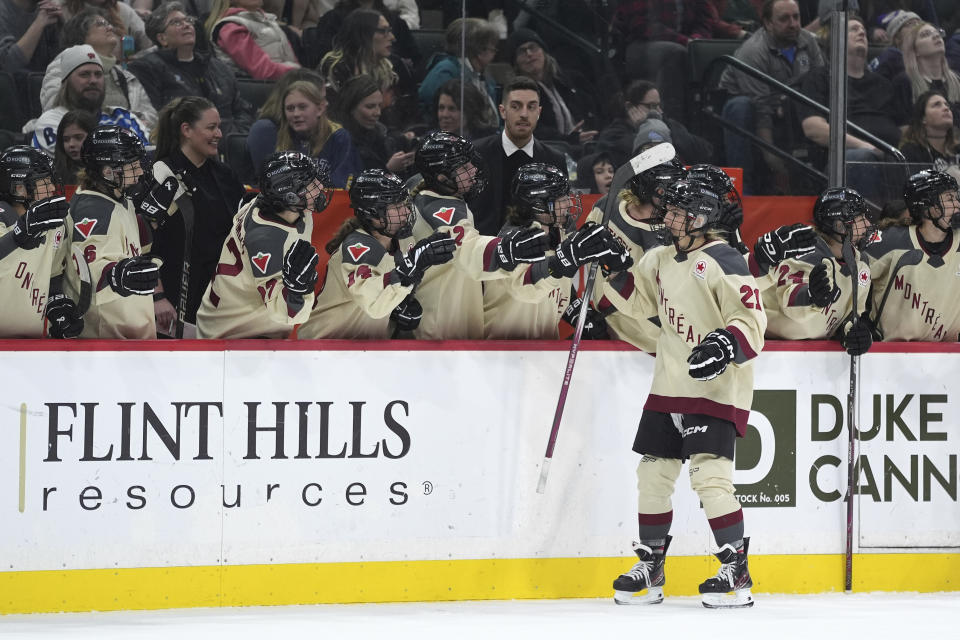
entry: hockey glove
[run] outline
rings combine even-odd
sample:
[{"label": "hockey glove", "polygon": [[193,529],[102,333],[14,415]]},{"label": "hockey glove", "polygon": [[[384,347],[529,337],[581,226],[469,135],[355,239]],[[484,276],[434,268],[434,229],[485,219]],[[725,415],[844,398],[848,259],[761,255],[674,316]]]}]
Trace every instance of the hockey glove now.
[{"label": "hockey glove", "polygon": [[545,254],[549,247],[549,241],[546,232],[541,229],[533,228],[518,228],[506,232],[499,240],[497,247],[497,255],[501,268],[511,272],[521,262],[539,262],[545,258]]},{"label": "hockey glove", "polygon": [[818,307],[825,308],[839,299],[841,292],[835,281],[835,266],[832,260],[824,259],[821,263],[815,266],[809,273],[808,290],[812,303]]},{"label": "hockey glove", "polygon": [[453,259],[457,243],[445,233],[438,232],[416,243],[405,255],[398,253],[395,257],[396,266],[395,271],[399,278],[400,284],[404,286],[413,286],[421,281],[427,268],[434,265],[446,263]]},{"label": "hockey glove", "polygon": [[720,375],[726,370],[727,366],[735,357],[736,352],[735,339],[732,333],[725,329],[720,328],[709,333],[692,351],[687,360],[689,365],[689,373],[692,378],[704,381],[710,380]]},{"label": "hockey glove", "polygon": [[61,196],[55,196],[33,203],[28,209],[24,215],[20,216],[14,227],[14,240],[19,247],[25,249],[32,249],[39,246],[43,235],[46,231],[62,226],[68,211],[68,206],[65,198]]},{"label": "hockey glove", "polygon": [[282,269],[282,278],[284,286],[289,293],[302,296],[312,292],[318,279],[316,267],[320,258],[311,243],[301,238],[294,242],[287,251],[284,257]]},{"label": "hockey glove", "polygon": [[50,295],[46,306],[45,315],[48,321],[48,333],[50,337],[59,339],[70,338],[75,338],[79,336],[84,326],[84,322],[74,301],[63,293]]},{"label": "hockey glove", "polygon": [[146,174],[150,177],[141,180],[142,184],[130,197],[136,212],[142,216],[145,220],[161,228],[166,224],[179,184],[177,179],[172,176],[167,177],[162,184],[156,182],[152,175]]},{"label": "hockey glove", "polygon": [[860,317],[856,322],[849,320],[843,325],[839,331],[840,343],[850,356],[860,356],[867,352],[873,343],[872,330],[871,324],[866,317]]},{"label": "hockey glove", "polygon": [[754,256],[762,271],[766,272],[773,266],[788,258],[794,258],[809,253],[815,249],[816,235],[815,231],[807,225],[798,223],[791,225],[785,225],[764,234],[758,239],[754,247]]},{"label": "hockey glove", "polygon": [[[587,315],[581,337],[587,340],[599,340],[608,339],[607,327],[603,314],[597,311],[593,307],[588,307],[586,311]],[[582,302],[581,298],[574,298],[570,304],[562,314],[561,320],[572,327],[576,327],[578,320]]]},{"label": "hockey glove", "polygon": [[159,279],[159,268],[153,260],[146,256],[136,256],[131,258],[126,258],[114,264],[109,271],[109,284],[114,291],[124,297],[131,295],[152,295]]},{"label": "hockey glove", "polygon": [[621,272],[630,268],[634,262],[622,240],[610,234],[610,240],[613,242],[608,241],[608,245],[610,249],[610,254],[600,258],[599,263],[605,276]]},{"label": "hockey glove", "polygon": [[406,297],[392,312],[390,318],[395,324],[397,331],[408,332],[415,330],[419,325],[423,312],[422,306],[416,298],[411,294]]},{"label": "hockey glove", "polygon": [[611,248],[616,241],[606,228],[591,222],[586,222],[580,229],[563,240],[557,248],[554,255],[548,259],[548,269],[551,276],[556,277],[573,277],[577,272],[580,266],[588,262],[611,254]]}]

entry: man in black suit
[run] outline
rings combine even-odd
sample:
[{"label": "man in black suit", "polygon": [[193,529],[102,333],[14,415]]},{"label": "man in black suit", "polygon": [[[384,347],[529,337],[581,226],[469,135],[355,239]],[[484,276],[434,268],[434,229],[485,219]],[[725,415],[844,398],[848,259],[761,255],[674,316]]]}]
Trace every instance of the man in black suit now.
[{"label": "man in black suit", "polygon": [[541,162],[554,165],[566,174],[566,164],[564,156],[552,150],[534,139],[533,134],[541,112],[540,91],[536,82],[524,76],[518,76],[504,87],[499,112],[505,123],[503,132],[474,142],[475,149],[482,159],[489,182],[486,188],[468,204],[474,216],[475,226],[481,234],[494,236],[498,234],[506,218],[506,208],[510,203],[509,191],[514,175],[520,166],[534,162]]}]

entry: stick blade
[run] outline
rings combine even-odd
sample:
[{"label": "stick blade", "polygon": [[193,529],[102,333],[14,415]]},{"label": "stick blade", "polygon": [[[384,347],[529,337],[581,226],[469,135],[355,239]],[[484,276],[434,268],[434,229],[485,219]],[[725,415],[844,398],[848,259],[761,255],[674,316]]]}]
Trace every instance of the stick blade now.
[{"label": "stick blade", "polygon": [[629,162],[635,175],[659,165],[672,160],[676,157],[676,151],[674,147],[671,143],[662,143],[652,147],[632,158]]}]

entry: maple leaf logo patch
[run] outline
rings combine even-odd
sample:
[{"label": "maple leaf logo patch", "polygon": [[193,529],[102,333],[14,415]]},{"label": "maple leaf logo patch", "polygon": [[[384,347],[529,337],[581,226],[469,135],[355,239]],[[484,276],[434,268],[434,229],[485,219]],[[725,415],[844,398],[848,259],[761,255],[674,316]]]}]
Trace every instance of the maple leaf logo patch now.
[{"label": "maple leaf logo patch", "polygon": [[95,226],[97,221],[89,218],[84,218],[80,221],[75,223],[74,226],[75,230],[81,235],[83,239],[87,239]]},{"label": "maple leaf logo patch", "polygon": [[870,285],[870,275],[869,271],[865,270],[860,270],[858,276],[859,285],[864,287]]},{"label": "maple leaf logo patch", "polygon": [[694,269],[694,275],[702,279],[706,278],[705,277],[705,273],[707,268],[707,264],[704,260],[700,260],[696,262]]},{"label": "maple leaf logo patch", "polygon": [[358,262],[363,255],[370,251],[370,247],[367,246],[362,243],[358,242],[354,244],[347,247],[349,253],[354,262]]},{"label": "maple leaf logo patch", "polygon": [[449,225],[452,221],[452,219],[456,210],[454,207],[444,207],[435,212],[433,216],[445,224]]},{"label": "maple leaf logo patch", "polygon": [[63,240],[63,229],[59,227],[54,235],[53,242],[53,248],[59,248]]},{"label": "maple leaf logo patch", "polygon": [[261,251],[255,256],[251,258],[251,262],[259,269],[262,274],[266,274],[269,261],[271,257],[271,253],[265,253]]}]

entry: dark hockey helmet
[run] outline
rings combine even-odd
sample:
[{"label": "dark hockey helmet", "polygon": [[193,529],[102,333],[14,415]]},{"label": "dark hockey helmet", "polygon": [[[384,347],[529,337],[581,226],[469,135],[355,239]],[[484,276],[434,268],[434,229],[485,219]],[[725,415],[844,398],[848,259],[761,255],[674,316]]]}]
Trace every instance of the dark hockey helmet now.
[{"label": "dark hockey helmet", "polygon": [[696,164],[687,169],[687,179],[697,181],[709,185],[712,190],[720,196],[722,210],[720,219],[717,226],[722,230],[732,235],[738,231],[743,222],[743,210],[742,201],[730,177],[721,168],[708,164]]},{"label": "dark hockey helmet", "polygon": [[[478,195],[486,187],[486,178],[482,162],[471,143],[465,139],[444,131],[437,131],[421,139],[418,144],[415,156],[415,164],[427,187],[443,195],[457,195],[465,199]],[[470,185],[470,177],[459,169],[470,162],[477,169]]]},{"label": "dark hockey helmet", "polygon": [[518,169],[512,182],[511,191],[513,202],[521,219],[527,221],[535,220],[546,225],[559,225],[564,228],[570,221],[571,217],[576,221],[582,210],[579,194],[571,194],[568,179],[565,173],[553,165],[542,163],[531,163],[522,166]]},{"label": "dark hockey helmet", "polygon": [[[18,145],[7,148],[0,155],[0,198],[12,203],[17,202],[28,208],[35,201],[63,192],[63,188],[55,169],[51,158],[41,151],[25,145]],[[52,181],[54,192],[47,194],[37,194],[36,183],[48,178]],[[17,185],[23,185],[26,195],[17,195]]]},{"label": "dark hockey helmet", "polygon": [[[848,232],[853,234],[857,239],[856,243],[861,249],[872,234],[873,227],[871,217],[864,199],[856,190],[846,187],[834,187],[824,190],[814,204],[813,214],[815,227],[824,234],[835,239],[839,242],[843,241]],[[841,224],[844,231],[840,231],[837,223]],[[866,220],[858,224],[858,219]]]},{"label": "dark hockey helmet", "polygon": [[[908,179],[904,189],[904,199],[914,223],[919,224],[928,216],[928,209],[933,208],[940,210],[940,217],[944,216],[940,195],[946,192],[957,192],[958,184],[955,178],[943,172],[932,170],[923,170],[913,175]],[[953,215],[956,221],[960,216]]]},{"label": "dark hockey helmet", "polygon": [[274,153],[265,160],[259,177],[260,201],[265,207],[273,212],[288,211],[302,212],[309,207],[315,214],[323,211],[329,203],[331,194],[329,187],[329,165],[324,161],[318,161],[307,155],[296,151],[283,151]]},{"label": "dark hockey helmet", "polygon": [[379,169],[369,169],[362,172],[353,182],[349,190],[350,202],[356,217],[367,232],[376,232],[389,237],[400,238],[410,235],[417,216],[410,203],[410,195],[403,181],[392,173]]},{"label": "dark hockey helmet", "polygon": [[[138,183],[138,176],[125,175],[124,166],[139,162],[144,172],[148,171],[150,167],[146,160],[144,145],[137,136],[125,128],[112,125],[103,125],[95,128],[85,139],[81,148],[81,160],[89,178],[96,183],[100,183],[111,189],[117,189],[124,193]],[[103,176],[103,170],[106,166],[113,169],[113,178],[108,179]]]},{"label": "dark hockey helmet", "polygon": [[[687,235],[700,234],[712,229],[720,230],[718,226],[722,214],[721,197],[711,189],[710,185],[694,180],[685,179],[678,181],[667,187],[662,197],[663,208],[676,207],[685,212],[685,231]],[[675,242],[677,238],[668,233],[670,242]]]}]

